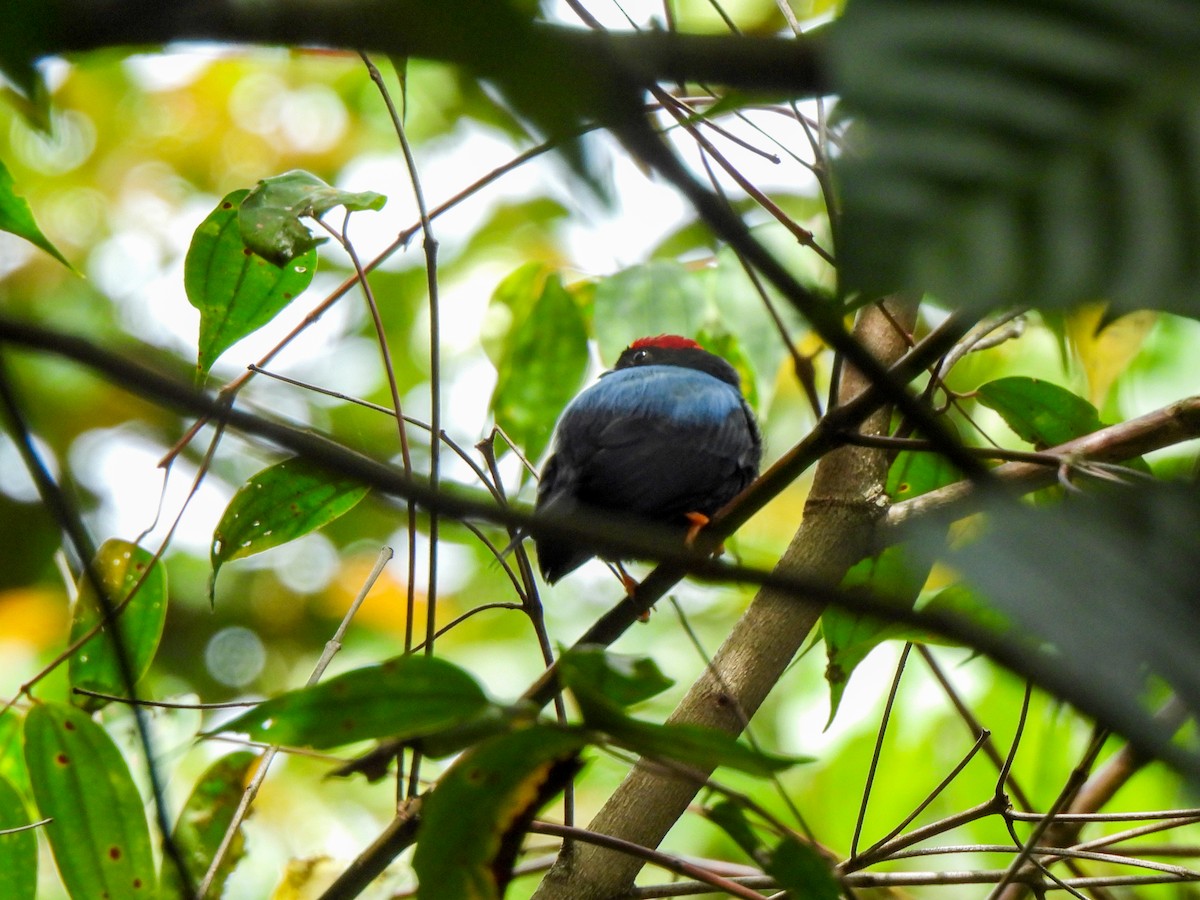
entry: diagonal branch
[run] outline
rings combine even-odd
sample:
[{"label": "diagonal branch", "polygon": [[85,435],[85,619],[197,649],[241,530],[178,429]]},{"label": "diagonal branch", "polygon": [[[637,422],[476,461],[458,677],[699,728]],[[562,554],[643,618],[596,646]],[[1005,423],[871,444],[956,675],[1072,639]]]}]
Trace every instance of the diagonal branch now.
[{"label": "diagonal branch", "polygon": [[[1104,428],[1044,451],[1042,455],[1058,457],[1066,468],[1088,462],[1120,463],[1161,448],[1200,437],[1200,396],[1192,396],[1134,419]],[[960,481],[912,499],[895,504],[888,511],[884,524],[889,531],[923,516],[954,506],[965,516],[981,507],[986,496],[970,483]],[[992,479],[1000,485],[1019,488],[1024,491],[1054,485],[1059,469],[1034,462],[1010,462],[991,470]]]}]

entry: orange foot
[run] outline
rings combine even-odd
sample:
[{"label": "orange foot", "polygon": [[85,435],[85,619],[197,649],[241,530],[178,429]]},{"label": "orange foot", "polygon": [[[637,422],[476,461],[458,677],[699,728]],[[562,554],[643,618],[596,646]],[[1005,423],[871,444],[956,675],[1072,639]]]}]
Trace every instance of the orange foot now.
[{"label": "orange foot", "polygon": [[[628,597],[634,598],[639,584],[627,571],[620,562],[616,562],[615,567]],[[648,610],[639,615],[638,619],[642,622],[648,622],[650,617],[650,611]]]},{"label": "orange foot", "polygon": [[[710,523],[710,518],[702,513],[696,512],[685,513],[685,517],[690,523],[685,539],[685,544],[690,548],[693,546],[694,542],[700,531]],[[724,553],[724,545],[720,544],[714,551],[714,555],[719,556]]]}]

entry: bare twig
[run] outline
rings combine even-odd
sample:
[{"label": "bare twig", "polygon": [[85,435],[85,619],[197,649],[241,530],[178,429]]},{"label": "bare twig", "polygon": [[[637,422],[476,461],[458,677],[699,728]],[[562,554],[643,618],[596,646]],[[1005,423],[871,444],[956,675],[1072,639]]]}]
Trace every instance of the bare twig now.
[{"label": "bare twig", "polygon": [[[33,434],[7,369],[7,360],[0,354],[0,405],[8,421],[15,444],[46,508],[66,537],[80,562],[84,578],[93,589],[100,611],[100,624],[106,627],[119,677],[126,694],[136,700],[136,677],[129,649],[119,626],[117,604],[96,567],[96,549],[76,505],[53,476],[34,443]],[[190,891],[193,881],[182,852],[173,836],[161,777],[157,767],[153,739],[144,709],[135,704],[133,710],[136,733],[144,755],[157,826],[165,855],[176,872],[183,887]],[[130,600],[142,584],[140,580],[129,595]]]},{"label": "bare twig", "polygon": [[[224,859],[269,771],[271,763],[280,750],[273,745],[263,755],[256,768],[254,776],[243,793],[238,806],[209,865],[207,872],[195,893],[196,900],[203,900],[213,883]],[[306,682],[306,687],[317,683],[335,654],[341,649],[343,637],[355,615],[393,554],[391,548],[383,547],[373,568],[333,635],[326,644],[322,654]]]}]

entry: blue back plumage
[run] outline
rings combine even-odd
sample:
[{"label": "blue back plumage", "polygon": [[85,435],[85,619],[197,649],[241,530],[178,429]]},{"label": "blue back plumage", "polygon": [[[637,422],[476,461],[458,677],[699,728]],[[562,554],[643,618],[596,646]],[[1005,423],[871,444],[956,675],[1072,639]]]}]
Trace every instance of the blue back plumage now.
[{"label": "blue back plumage", "polygon": [[599,381],[574,399],[563,413],[562,420],[581,413],[603,416],[617,415],[662,416],[676,422],[701,425],[720,421],[742,406],[742,398],[735,388],[705,372],[671,365],[649,365],[617,370],[606,373]]}]

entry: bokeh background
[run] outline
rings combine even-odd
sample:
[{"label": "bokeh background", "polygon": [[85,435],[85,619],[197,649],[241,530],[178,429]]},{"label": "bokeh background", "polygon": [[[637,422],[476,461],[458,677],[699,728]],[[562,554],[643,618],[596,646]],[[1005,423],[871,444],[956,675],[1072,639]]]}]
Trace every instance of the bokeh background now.
[{"label": "bokeh background", "polygon": [[[0,105],[0,152],[46,233],[76,268],[74,273],[12,235],[0,234],[0,309],[120,348],[142,341],[167,365],[194,374],[198,316],[183,293],[183,262],[193,231],[225,193],[290,169],[305,168],[341,188],[385,193],[384,210],[354,214],[349,233],[361,258],[370,260],[419,219],[407,171],[381,96],[358,57],[345,54],[182,45],[144,53],[107,52],[45,65],[53,97],[53,134],[37,131],[13,105]],[[166,552],[171,605],[163,643],[143,690],[151,698],[209,703],[266,696],[301,685],[385,544],[397,553],[355,619],[331,673],[384,659],[402,650],[408,577],[417,579],[417,632],[423,632],[430,542],[422,530],[410,568],[405,510],[373,497],[317,534],[224,568],[210,607],[208,553],[215,524],[239,483],[280,457],[268,447],[227,434],[193,497],[187,498],[211,433],[205,429],[165,469],[159,464],[191,424],[55,358],[13,353],[11,362],[44,454],[77,497],[93,535],[159,545],[187,502]],[[580,386],[613,362],[621,347],[645,333],[707,331],[735,348],[774,459],[808,432],[815,419],[779,338],[737,264],[709,238],[677,195],[640,169],[605,137],[589,136],[584,145],[609,199],[589,193],[554,152],[532,157],[437,217],[442,428],[467,453],[506,421],[495,413],[496,369],[487,352],[515,327],[492,296],[516,272],[562,278],[588,326],[587,368],[564,377]],[[721,778],[787,819],[794,804],[822,843],[847,851],[879,718],[900,647],[895,642],[877,649],[858,670],[832,724],[820,645],[799,659],[754,723],[755,737],[771,751],[815,757],[770,788],[732,774]],[[1196,378],[1196,322],[1148,315],[1104,348],[1070,340],[1071,326],[1030,317],[1022,336],[966,360],[950,380],[962,392],[1007,373],[1048,378],[1092,397],[1107,418],[1126,418],[1189,393]],[[390,817],[392,791],[353,780],[325,781],[326,759],[291,756],[276,763],[248,826],[249,856],[232,878],[227,897],[268,897],[288,870],[308,888],[353,857]],[[56,658],[66,644],[71,593],[56,533],[7,435],[0,435],[0,695],[9,697]],[[436,208],[537,144],[525,127],[481,85],[446,65],[408,60],[403,96],[391,63],[377,59],[403,109],[425,197]],[[967,752],[973,739],[926,668],[914,660],[899,693],[863,834],[871,841],[904,817]],[[735,621],[750,592],[687,584],[619,642],[617,651],[652,656],[677,685],[642,711],[660,721]],[[352,291],[270,362],[272,372],[386,406],[390,395],[362,294]],[[737,167],[796,221],[827,241],[828,228],[808,140],[794,119],[769,110],[721,122],[756,149],[713,136]],[[371,273],[407,415],[430,419],[430,318],[420,233]],[[438,640],[437,652],[474,672],[497,698],[514,699],[544,667],[528,620],[518,611],[494,609],[467,618]],[[399,463],[395,424],[387,416],[340,399],[258,376],[242,400]],[[437,623],[446,624],[477,606],[515,600],[499,564],[467,528],[443,523],[438,544]],[[1059,704],[1036,696],[1014,771],[1031,797],[1050,802],[1091,731]],[[961,648],[933,648],[954,685],[1002,747],[1012,737],[1023,686]],[[270,325],[227,351],[203,383],[218,388],[261,357],[354,270],[343,252],[326,244],[313,286]],[[224,715],[180,709],[152,715],[171,798],[180,803],[197,774],[229,744],[196,738]],[[599,562],[543,593],[551,639],[566,646],[621,595],[618,583]],[[802,479],[748,524],[728,548],[748,564],[771,565],[799,522],[806,485]],[[814,289],[833,290],[832,270],[764,213],[749,212],[757,233]],[[930,807],[929,817],[960,811],[989,795],[996,770],[979,757]],[[1135,778],[1115,805],[1163,809],[1181,803],[1177,780],[1153,767]],[[596,753],[579,783],[580,821],[601,803],[627,769],[624,761]],[[697,818],[678,825],[666,847],[695,855],[738,856],[719,830]],[[18,706],[0,720],[0,772],[21,785]],[[818,389],[828,390],[829,357],[796,318],[786,318],[790,339],[813,364]],[[746,29],[778,27],[776,4],[746,0],[725,6]],[[706,3],[675,3],[681,28],[718,30],[723,24]],[[968,399],[964,408],[987,439],[1016,444],[1000,420]],[[533,481],[509,452],[500,463],[510,494],[530,501]],[[964,828],[961,843],[1006,842],[1002,829],[993,821]],[[37,682],[36,697],[63,699],[66,672],[61,666]],[[110,708],[103,716],[136,758],[128,712]],[[470,467],[446,451],[443,478],[478,487]],[[548,405],[516,410],[522,420],[548,431],[558,411]],[[1161,471],[1186,470],[1189,458],[1169,453],[1152,461]],[[57,896],[48,855],[42,868],[46,898]],[[681,152],[702,171],[696,147],[679,135]],[[427,466],[426,444],[414,441],[415,466]],[[659,11],[630,8],[636,21],[647,24]],[[736,202],[745,195],[726,176],[717,176]],[[541,341],[566,339],[549,320]],[[915,867],[961,867],[942,859]],[[614,8],[595,12],[625,25]],[[401,864],[391,885],[408,883]]]}]

